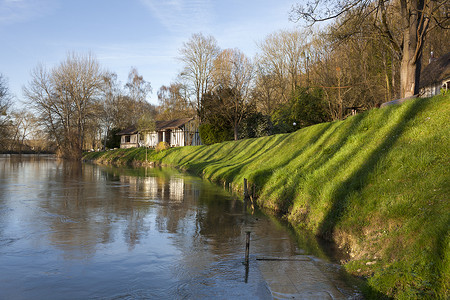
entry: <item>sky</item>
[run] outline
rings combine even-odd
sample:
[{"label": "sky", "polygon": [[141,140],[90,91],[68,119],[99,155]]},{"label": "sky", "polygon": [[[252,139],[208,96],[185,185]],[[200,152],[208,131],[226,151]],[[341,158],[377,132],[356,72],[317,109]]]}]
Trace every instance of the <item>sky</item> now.
[{"label": "sky", "polygon": [[232,0],[228,1],[210,0],[35,0],[0,0],[0,71],[8,80],[8,85],[17,103],[25,100],[21,90],[31,80],[30,71],[40,64],[48,68],[56,67],[72,52],[79,54],[93,54],[104,69],[115,72],[123,85],[125,84],[131,67],[136,67],[140,75],[152,85],[153,91],[148,100],[153,104],[157,104],[157,92],[162,85],[168,85],[175,80],[182,68],[182,64],[179,60],[179,51],[195,32],[214,36],[221,49],[238,48],[251,58],[258,52],[257,43],[262,42],[267,35],[280,30],[297,28],[301,25],[289,21],[289,12],[296,0]]}]

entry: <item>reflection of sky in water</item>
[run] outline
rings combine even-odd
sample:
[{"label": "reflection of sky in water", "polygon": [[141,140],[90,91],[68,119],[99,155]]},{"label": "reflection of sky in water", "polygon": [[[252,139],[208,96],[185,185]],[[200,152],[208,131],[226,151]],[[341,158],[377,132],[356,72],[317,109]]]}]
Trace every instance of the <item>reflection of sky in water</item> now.
[{"label": "reflection of sky in water", "polygon": [[150,298],[209,298],[222,295],[245,298],[264,298],[268,295],[256,264],[249,269],[249,283],[244,282],[245,269],[242,264],[246,229],[253,233],[252,255],[295,255],[301,253],[290,233],[282,226],[275,226],[272,221],[261,215],[253,216],[244,212],[243,203],[215,185],[172,169],[135,169],[104,167],[58,161],[45,157],[38,160],[28,156],[20,160],[0,156],[0,263],[2,270],[0,277],[0,298],[16,299],[27,298],[42,299],[61,298],[68,299],[113,297]]},{"label": "reflection of sky in water", "polygon": [[[25,157],[21,160],[9,159],[4,156],[0,158],[0,263],[2,267],[0,278],[0,298],[18,299],[31,297],[36,299],[61,298],[109,297],[155,298],[170,295],[174,297],[211,296],[226,292],[224,281],[236,286],[235,278],[228,278],[228,272],[237,272],[242,282],[241,253],[225,245],[220,247],[222,236],[214,237],[214,229],[204,229],[216,223],[221,227],[220,234],[232,240],[240,240],[240,232],[232,231],[227,232],[227,223],[231,222],[234,228],[234,218],[224,218],[216,213],[232,209],[235,201],[227,194],[213,185],[170,169],[124,170],[63,162],[50,159],[36,160],[32,157]],[[231,253],[237,252],[234,262],[228,267],[213,267]],[[254,288],[243,293],[249,295],[255,292]],[[216,203],[209,210],[208,205],[212,200]],[[255,274],[254,279],[259,282],[259,277]]]}]

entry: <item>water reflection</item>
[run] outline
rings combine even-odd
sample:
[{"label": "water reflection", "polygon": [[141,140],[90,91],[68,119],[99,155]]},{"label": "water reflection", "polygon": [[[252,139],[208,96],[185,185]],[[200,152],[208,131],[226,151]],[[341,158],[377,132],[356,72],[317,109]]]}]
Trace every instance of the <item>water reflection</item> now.
[{"label": "water reflection", "polygon": [[2,270],[0,277],[0,299],[21,299],[140,298],[266,298],[271,297],[255,263],[251,264],[247,274],[242,264],[246,230],[252,231],[252,255],[296,255],[305,252],[297,245],[295,234],[282,225],[259,213],[253,215],[245,214],[242,202],[216,186],[172,169],[148,168],[135,169],[104,167],[56,160],[50,156],[21,156],[0,156],[0,263]]}]

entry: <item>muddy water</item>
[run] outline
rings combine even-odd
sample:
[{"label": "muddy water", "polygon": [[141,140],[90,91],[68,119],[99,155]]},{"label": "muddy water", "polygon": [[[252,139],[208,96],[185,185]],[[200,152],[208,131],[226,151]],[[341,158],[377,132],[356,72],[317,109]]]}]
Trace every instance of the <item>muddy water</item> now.
[{"label": "muddy water", "polygon": [[[340,281],[338,267],[327,259],[328,246],[323,247],[312,235],[295,233],[282,223],[259,212],[252,213],[243,207],[243,203],[219,187],[195,177],[170,169],[134,169],[105,167],[59,161],[50,156],[4,156],[0,160],[0,299],[189,299],[210,298],[271,299],[272,295],[268,284],[259,267],[257,257],[295,257],[314,254],[314,262],[345,296],[350,298],[354,291]],[[251,231],[250,265],[247,270],[243,264],[246,231]]]}]

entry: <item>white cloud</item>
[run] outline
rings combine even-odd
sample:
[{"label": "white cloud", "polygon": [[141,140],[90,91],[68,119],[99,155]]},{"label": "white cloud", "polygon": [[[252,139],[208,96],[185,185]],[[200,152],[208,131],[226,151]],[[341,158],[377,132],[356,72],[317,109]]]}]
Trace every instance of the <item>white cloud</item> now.
[{"label": "white cloud", "polygon": [[0,24],[7,25],[26,21],[48,15],[53,12],[57,5],[55,1],[49,0],[0,0]]}]

